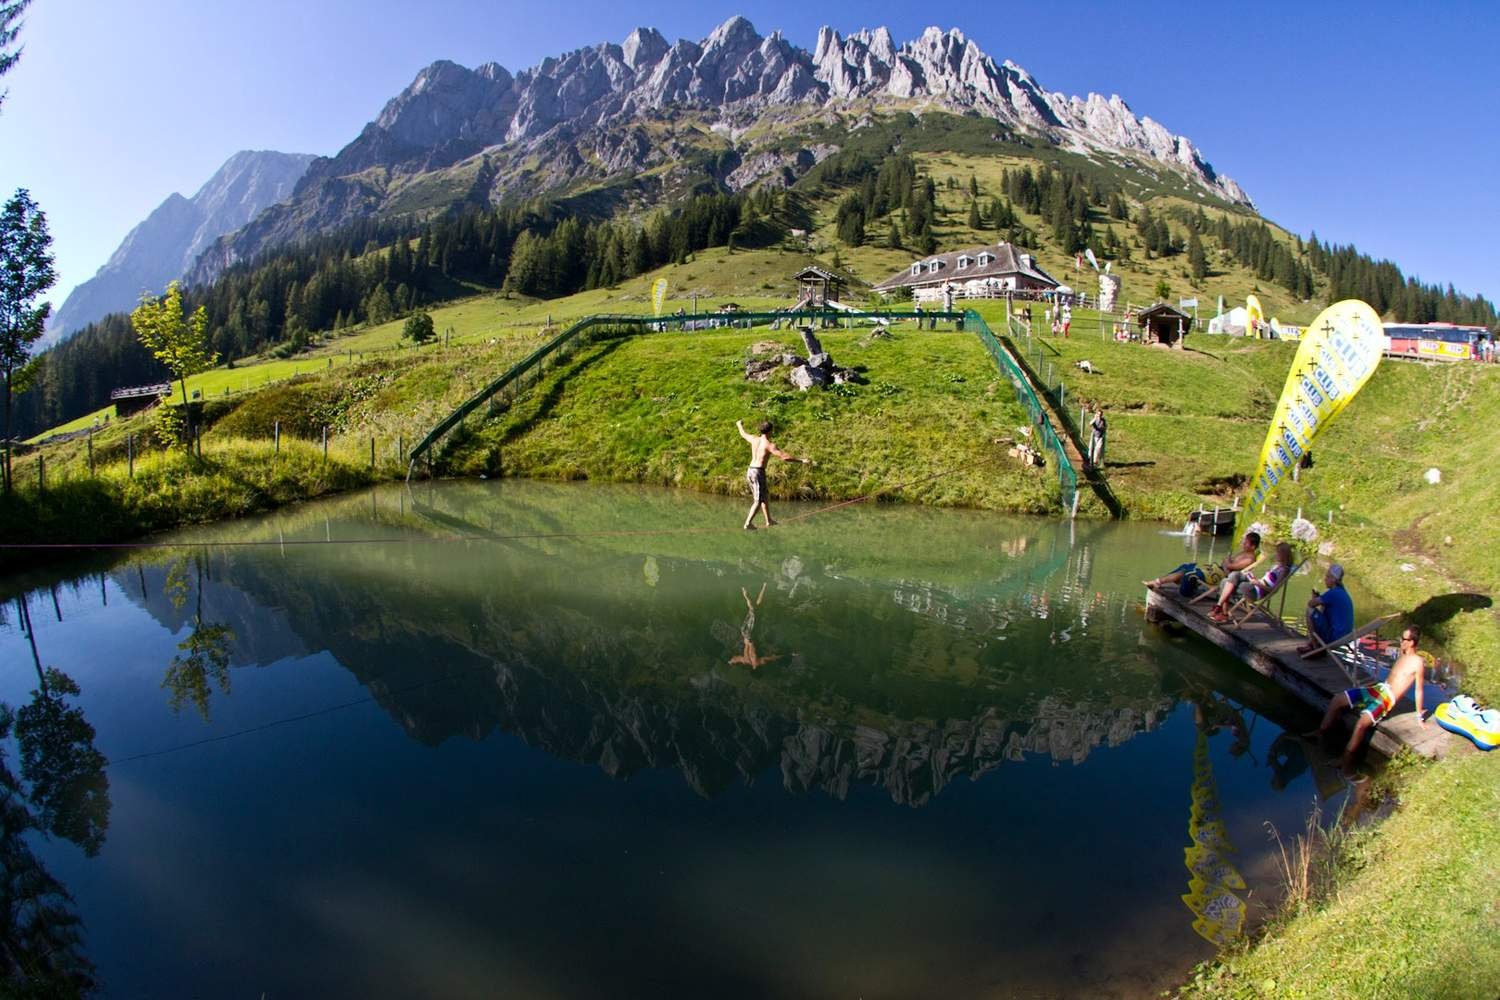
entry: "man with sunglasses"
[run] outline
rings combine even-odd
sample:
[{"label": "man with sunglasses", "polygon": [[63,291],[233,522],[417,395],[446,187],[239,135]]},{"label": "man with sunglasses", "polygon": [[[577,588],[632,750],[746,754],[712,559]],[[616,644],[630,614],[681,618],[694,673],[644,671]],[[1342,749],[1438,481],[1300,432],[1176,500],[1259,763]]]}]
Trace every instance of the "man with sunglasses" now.
[{"label": "man with sunglasses", "polygon": [[1418,722],[1425,726],[1423,715],[1423,673],[1426,660],[1416,651],[1421,631],[1414,624],[1404,629],[1399,640],[1400,653],[1385,680],[1363,688],[1352,688],[1335,695],[1330,700],[1324,719],[1314,735],[1325,737],[1345,708],[1358,712],[1358,719],[1343,754],[1342,763],[1346,777],[1354,777],[1353,763],[1355,754],[1372,729],[1410,689],[1413,693]]}]

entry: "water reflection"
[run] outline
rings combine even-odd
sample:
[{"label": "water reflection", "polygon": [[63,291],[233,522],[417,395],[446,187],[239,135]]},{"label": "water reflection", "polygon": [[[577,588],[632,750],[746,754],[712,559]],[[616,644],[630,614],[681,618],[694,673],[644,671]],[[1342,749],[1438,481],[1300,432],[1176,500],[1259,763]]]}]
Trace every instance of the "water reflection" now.
[{"label": "water reflection", "polygon": [[753,636],[756,620],[756,614],[765,596],[766,584],[762,583],[759,593],[753,603],[745,587],[740,588],[747,609],[746,616],[740,630],[742,649],[738,655],[731,657],[728,661],[730,665],[746,665],[753,670],[782,658],[779,654],[762,655],[758,652],[753,640]]},{"label": "water reflection", "polygon": [[[0,701],[0,870],[0,957],[8,990],[31,996],[79,996],[93,989],[96,971],[84,952],[82,922],[66,888],[39,859],[27,837],[35,833],[73,841],[89,858],[98,854],[108,831],[111,807],[105,757],[94,746],[95,731],[72,700],[82,694],[78,685],[63,671],[42,665],[26,597],[17,600],[18,626],[24,630],[39,684],[18,709]],[[6,751],[12,737],[18,750],[20,774],[11,769]]]},{"label": "water reflection", "polygon": [[[437,927],[468,927],[473,947],[413,961],[401,983],[425,981],[434,968],[478,968],[497,940],[539,993],[666,992],[654,976],[690,952],[705,992],[731,995],[723,969],[769,994],[1147,993],[1246,924],[1267,885],[1261,822],[1298,823],[1306,798],[1276,792],[1320,773],[1312,749],[1273,738],[1276,726],[1307,728],[1294,704],[1201,645],[1142,624],[1135,581],[1164,555],[1154,532],[920,511],[850,511],[838,528],[716,535],[614,532],[623,514],[641,526],[722,521],[718,500],[533,485],[435,490],[422,504],[379,493],[213,530],[238,544],[116,566],[104,590],[75,590],[76,615],[58,635],[93,634],[118,664],[79,651],[60,661],[97,700],[87,704],[113,757],[123,804],[86,914],[107,951],[214,927],[201,966],[240,971],[274,965],[278,940],[318,940],[319,968],[341,967],[334,941],[359,940],[354,965],[375,969],[373,942]],[[130,874],[153,851],[174,859],[158,924],[132,931],[131,914],[95,915],[143,888]],[[185,980],[179,957],[156,957],[163,982],[211,995],[224,979]],[[319,992],[319,972],[243,978],[291,994]],[[56,718],[82,703],[34,661]],[[602,895],[632,898],[628,919],[589,910]],[[134,974],[133,956],[95,954],[102,968]],[[1184,785],[1191,781],[1188,843],[1182,855]],[[570,988],[555,970],[566,967],[595,990]],[[178,880],[222,905],[185,901]],[[1087,896],[1098,905],[1077,913],[1066,901]],[[557,941],[580,939],[561,961]],[[216,942],[242,938],[242,955]]]},{"label": "water reflection", "polygon": [[[227,695],[230,689],[229,667],[230,645],[235,639],[235,632],[226,623],[206,621],[203,612],[204,581],[207,557],[203,550],[195,550],[190,558],[196,572],[196,598],[189,633],[178,645],[179,652],[166,669],[161,686],[169,692],[169,705],[175,713],[186,703],[192,703],[205,721],[210,720],[209,701],[214,686]],[[173,607],[180,610],[186,602],[188,588],[186,569],[189,558],[175,561],[168,572],[164,590]]]}]

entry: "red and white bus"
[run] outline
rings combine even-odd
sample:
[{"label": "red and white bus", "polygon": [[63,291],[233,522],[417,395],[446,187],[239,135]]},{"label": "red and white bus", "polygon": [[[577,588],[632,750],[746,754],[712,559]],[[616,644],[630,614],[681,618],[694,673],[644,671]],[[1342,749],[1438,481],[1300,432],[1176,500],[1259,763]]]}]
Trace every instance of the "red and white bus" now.
[{"label": "red and white bus", "polygon": [[1451,361],[1478,360],[1480,355],[1478,343],[1489,336],[1487,328],[1480,326],[1461,326],[1443,323],[1407,324],[1383,323],[1386,342],[1385,353],[1389,356]]}]

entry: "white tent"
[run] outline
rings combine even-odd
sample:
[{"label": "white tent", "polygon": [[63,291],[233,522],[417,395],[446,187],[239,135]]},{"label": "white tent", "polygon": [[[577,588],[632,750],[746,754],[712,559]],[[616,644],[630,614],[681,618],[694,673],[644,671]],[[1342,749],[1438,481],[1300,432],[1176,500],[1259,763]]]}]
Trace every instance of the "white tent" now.
[{"label": "white tent", "polygon": [[1248,315],[1246,310],[1243,306],[1233,308],[1229,312],[1211,319],[1208,325],[1208,334],[1228,334],[1238,336],[1245,335],[1248,325]]}]

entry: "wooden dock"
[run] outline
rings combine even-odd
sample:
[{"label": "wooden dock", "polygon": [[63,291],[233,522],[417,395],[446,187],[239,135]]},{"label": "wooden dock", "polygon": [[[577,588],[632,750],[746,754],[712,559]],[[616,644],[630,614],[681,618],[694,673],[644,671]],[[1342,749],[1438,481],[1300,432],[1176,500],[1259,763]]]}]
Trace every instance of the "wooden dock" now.
[{"label": "wooden dock", "polygon": [[[1306,641],[1305,636],[1259,614],[1241,626],[1222,625],[1207,618],[1211,603],[1188,605],[1174,594],[1147,588],[1146,602],[1148,618],[1155,616],[1170,618],[1240,659],[1259,673],[1279,683],[1321,714],[1334,694],[1353,686],[1337,661],[1330,657],[1303,659],[1295,650]],[[1390,758],[1404,746],[1431,759],[1473,748],[1467,741],[1454,737],[1430,719],[1435,704],[1425,706],[1430,718],[1425,727],[1416,718],[1410,692],[1374,730],[1369,741],[1371,748]]]}]

